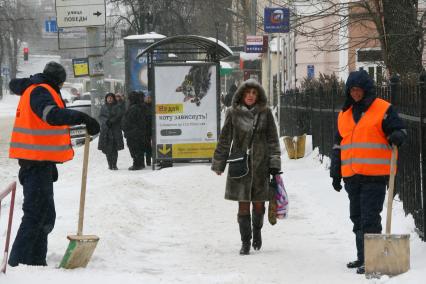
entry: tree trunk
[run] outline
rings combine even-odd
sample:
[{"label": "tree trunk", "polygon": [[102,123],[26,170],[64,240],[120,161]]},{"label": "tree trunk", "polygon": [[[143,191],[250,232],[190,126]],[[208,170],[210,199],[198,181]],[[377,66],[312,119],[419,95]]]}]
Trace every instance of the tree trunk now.
[{"label": "tree trunk", "polygon": [[422,43],[422,29],[417,20],[417,0],[383,0],[383,4],[385,37],[385,44],[387,59],[387,67],[390,74],[397,73],[403,76],[412,73],[419,73],[422,69],[422,54],[423,50]]}]

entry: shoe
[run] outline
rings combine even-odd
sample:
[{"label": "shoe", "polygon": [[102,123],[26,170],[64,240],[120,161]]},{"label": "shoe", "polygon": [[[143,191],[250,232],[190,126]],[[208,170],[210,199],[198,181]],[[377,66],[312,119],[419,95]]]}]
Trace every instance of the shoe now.
[{"label": "shoe", "polygon": [[8,261],[8,265],[12,267],[15,267],[19,265],[19,262],[9,259]]},{"label": "shoe", "polygon": [[115,167],[112,167],[112,170],[118,170],[117,166],[113,166]]},{"label": "shoe", "polygon": [[145,167],[143,166],[138,166],[133,165],[127,169],[131,171],[137,170],[141,170]]},{"label": "shoe", "polygon": [[347,263],[347,268],[358,268],[362,266],[363,266],[364,263],[363,262],[359,260],[357,260]]},{"label": "shoe", "polygon": [[361,266],[357,268],[356,273],[359,274],[365,274],[365,265],[364,264],[362,265]]},{"label": "shoe", "polygon": [[249,255],[250,253],[250,245],[251,245],[250,241],[244,241],[246,242],[242,242],[242,246],[239,253],[241,254],[239,255]]}]

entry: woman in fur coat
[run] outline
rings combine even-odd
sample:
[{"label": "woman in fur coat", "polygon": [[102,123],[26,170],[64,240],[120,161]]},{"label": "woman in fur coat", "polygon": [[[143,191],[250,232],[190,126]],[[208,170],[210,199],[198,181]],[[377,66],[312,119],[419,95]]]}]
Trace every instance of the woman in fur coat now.
[{"label": "woman in fur coat", "polygon": [[[253,238],[253,248],[258,251],[262,245],[261,231],[265,210],[265,201],[269,201],[269,176],[279,174],[281,165],[279,139],[273,115],[267,104],[267,98],[263,88],[256,80],[250,79],[241,84],[234,95],[231,108],[227,111],[225,120],[214,155],[211,169],[219,176],[225,171],[226,161],[230,153],[247,150],[252,136],[255,123],[259,120],[255,131],[252,145],[249,150],[249,174],[240,178],[231,178],[228,174],[224,199],[238,201],[238,220],[242,244],[240,254],[245,255],[249,254],[252,236]],[[252,203],[252,216],[250,212],[250,203]]]}]

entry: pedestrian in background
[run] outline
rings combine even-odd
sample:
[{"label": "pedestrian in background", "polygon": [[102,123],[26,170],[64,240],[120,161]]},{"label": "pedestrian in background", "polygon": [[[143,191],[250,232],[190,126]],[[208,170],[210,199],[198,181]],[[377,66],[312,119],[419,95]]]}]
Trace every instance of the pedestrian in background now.
[{"label": "pedestrian in background", "polygon": [[144,113],[143,102],[143,98],[144,94],[142,92],[132,91],[128,96],[129,106],[126,112],[123,117],[122,126],[127,143],[131,156],[133,159],[133,165],[129,167],[129,170],[140,170],[145,168],[144,155],[144,145],[146,142],[147,130],[146,119]]},{"label": "pedestrian in background", "polygon": [[365,274],[364,259],[364,234],[369,233],[380,234],[382,230],[380,214],[382,210],[386,191],[386,186],[389,179],[392,150],[390,145],[401,146],[407,136],[404,124],[391,104],[381,99],[376,97],[374,82],[366,71],[362,70],[350,73],[346,83],[346,100],[337,120],[337,131],[331,157],[330,175],[333,179],[332,186],[338,192],[342,189],[341,182],[342,177],[350,202],[350,218],[353,224],[353,231],[355,235],[357,254],[357,259],[346,264],[348,268],[357,268],[357,274]]},{"label": "pedestrian in background", "polygon": [[[238,220],[242,244],[240,254],[245,255],[249,254],[252,236],[253,238],[253,248],[258,251],[262,245],[261,231],[263,224],[265,209],[265,202],[269,200],[269,180],[271,175],[279,174],[281,166],[280,148],[277,130],[272,112],[268,107],[266,94],[262,86],[255,79],[249,79],[240,85],[233,98],[232,107],[227,110],[225,120],[213,158],[211,169],[219,176],[224,172],[229,153],[245,152],[249,150],[249,173],[241,178],[232,178],[228,175],[226,182],[225,199],[229,200],[238,201]],[[253,142],[250,149],[248,148],[253,135]],[[250,216],[250,202],[253,206]]]},{"label": "pedestrian in background", "polygon": [[60,91],[66,79],[66,72],[62,65],[52,61],[47,64],[42,73],[35,74],[29,78],[11,79],[9,86],[11,91],[21,97],[17,108],[15,121],[11,137],[9,157],[17,159],[20,167],[19,174],[19,180],[23,187],[23,216],[7,263],[11,266],[17,266],[21,264],[43,266],[47,265],[46,258],[48,243],[48,235],[54,228],[56,216],[53,189],[53,183],[58,180],[57,163],[63,163],[72,159],[74,155],[69,132],[69,125],[85,124],[89,135],[96,135],[99,131],[99,124],[95,119],[84,113],[75,110],[67,109],[61,95]]},{"label": "pedestrian in background", "polygon": [[101,108],[99,116],[101,127],[98,144],[98,149],[102,151],[106,156],[108,164],[108,168],[111,170],[118,170],[117,163],[118,155],[118,151],[124,149],[123,134],[122,136],[121,123],[123,112],[122,107],[117,104],[114,93],[107,93],[105,96],[105,101]]}]

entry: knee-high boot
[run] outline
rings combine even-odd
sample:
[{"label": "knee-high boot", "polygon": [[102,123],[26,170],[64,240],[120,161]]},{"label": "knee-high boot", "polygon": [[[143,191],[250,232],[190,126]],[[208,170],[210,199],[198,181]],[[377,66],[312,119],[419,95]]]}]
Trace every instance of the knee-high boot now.
[{"label": "knee-high boot", "polygon": [[243,255],[248,255],[250,251],[251,240],[252,236],[251,221],[251,216],[249,215],[238,215],[238,220],[241,238],[242,244],[242,246],[240,250],[240,254]]},{"label": "knee-high boot", "polygon": [[261,230],[263,226],[264,214],[264,210],[263,213],[259,214],[254,211],[252,211],[252,215],[253,233],[253,242],[252,247],[253,245],[254,250],[260,250],[262,243]]}]

